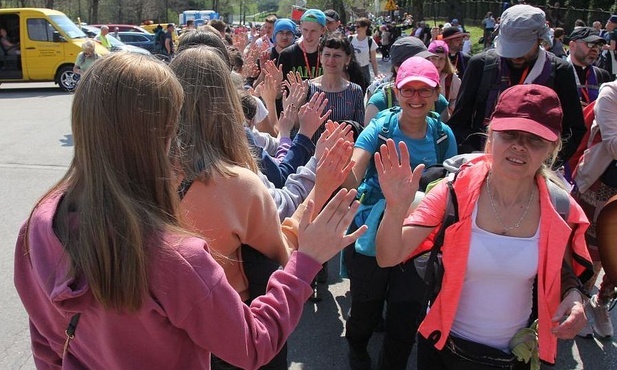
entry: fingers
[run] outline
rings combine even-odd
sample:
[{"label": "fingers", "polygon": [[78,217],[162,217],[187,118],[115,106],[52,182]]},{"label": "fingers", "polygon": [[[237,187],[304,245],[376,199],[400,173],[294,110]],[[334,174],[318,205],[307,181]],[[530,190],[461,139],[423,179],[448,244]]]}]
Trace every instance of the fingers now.
[{"label": "fingers", "polygon": [[[314,220],[314,222],[320,221],[335,227],[336,230],[341,227],[341,221],[345,220],[345,216],[352,207],[358,208],[352,202],[354,201],[357,191],[354,189],[351,190],[341,189],[335,195],[326,205],[322,211],[317,216]],[[355,210],[349,218],[349,223],[351,220],[355,214]]]},{"label": "fingers", "polygon": [[298,228],[299,228],[299,231],[303,231],[307,229],[309,226],[313,218],[314,206],[314,202],[311,200],[309,200],[306,205],[306,208],[300,220]]}]

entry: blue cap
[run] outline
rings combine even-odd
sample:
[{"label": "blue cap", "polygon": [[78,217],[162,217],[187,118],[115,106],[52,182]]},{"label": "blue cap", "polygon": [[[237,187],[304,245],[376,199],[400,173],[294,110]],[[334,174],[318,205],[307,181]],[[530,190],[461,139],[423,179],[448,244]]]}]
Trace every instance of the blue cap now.
[{"label": "blue cap", "polygon": [[609,22],[612,23],[617,23],[617,15],[613,15],[609,18]]},{"label": "blue cap", "polygon": [[273,43],[277,33],[283,31],[290,31],[295,34],[296,29],[296,25],[291,19],[285,18],[280,18],[275,21],[274,25],[274,29],[272,39]]},{"label": "blue cap", "polygon": [[323,27],[327,26],[326,25],[326,17],[324,12],[318,9],[309,9],[302,15],[301,20],[301,22],[315,22],[319,24]]}]

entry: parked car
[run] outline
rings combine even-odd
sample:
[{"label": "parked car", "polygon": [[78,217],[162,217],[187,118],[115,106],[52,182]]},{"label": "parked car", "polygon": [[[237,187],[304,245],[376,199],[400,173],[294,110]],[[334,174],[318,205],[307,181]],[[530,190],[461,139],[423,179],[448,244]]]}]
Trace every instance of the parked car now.
[{"label": "parked car", "polygon": [[[114,32],[116,27],[117,27],[119,32],[133,32],[150,33],[150,32],[140,26],[123,24],[106,24],[109,28],[110,33]],[[100,29],[104,24],[93,24],[89,26],[92,26]]]},{"label": "parked car", "polygon": [[143,48],[153,53],[155,52],[155,36],[149,33],[133,32],[118,32],[121,41],[125,44]]},{"label": "parked car", "polygon": [[[150,55],[150,51],[136,46],[125,44],[121,41],[113,37],[110,32],[107,36],[112,46],[111,51],[126,51]],[[87,26],[82,26],[81,28],[84,33],[90,38],[94,38],[100,33],[100,29],[94,26],[89,25]]]}]

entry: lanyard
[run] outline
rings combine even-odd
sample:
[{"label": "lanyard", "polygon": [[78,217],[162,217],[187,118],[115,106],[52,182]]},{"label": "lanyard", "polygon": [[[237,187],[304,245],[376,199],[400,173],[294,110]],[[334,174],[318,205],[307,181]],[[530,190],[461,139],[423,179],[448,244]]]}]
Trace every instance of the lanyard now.
[{"label": "lanyard", "polygon": [[518,84],[524,84],[524,82],[528,75],[530,70],[529,66],[527,66],[523,72],[520,79]]},{"label": "lanyard", "polygon": [[593,70],[593,66],[589,65],[587,69],[585,77],[585,85],[582,84],[577,73],[576,68],[573,68],[574,70],[575,81],[578,88],[582,96],[582,100],[586,103],[590,103],[592,99],[590,99],[589,92],[589,82],[592,70]]},{"label": "lanyard", "polygon": [[[311,67],[310,66],[307,54],[304,47],[303,46],[303,42],[301,42],[299,46],[303,53],[304,58],[308,76],[312,79],[314,78]],[[315,70],[315,76],[316,78],[318,72],[320,61],[319,55],[317,55],[317,64]]]}]

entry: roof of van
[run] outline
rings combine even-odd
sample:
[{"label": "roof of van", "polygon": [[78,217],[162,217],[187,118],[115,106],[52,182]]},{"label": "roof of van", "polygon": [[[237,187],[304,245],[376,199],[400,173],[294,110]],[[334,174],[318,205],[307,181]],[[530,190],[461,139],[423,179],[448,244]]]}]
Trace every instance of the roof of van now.
[{"label": "roof of van", "polygon": [[56,10],[44,8],[2,8],[1,10],[0,8],[0,13],[11,13],[29,11],[33,11],[40,12],[45,14],[54,15],[65,15],[63,12]]}]

